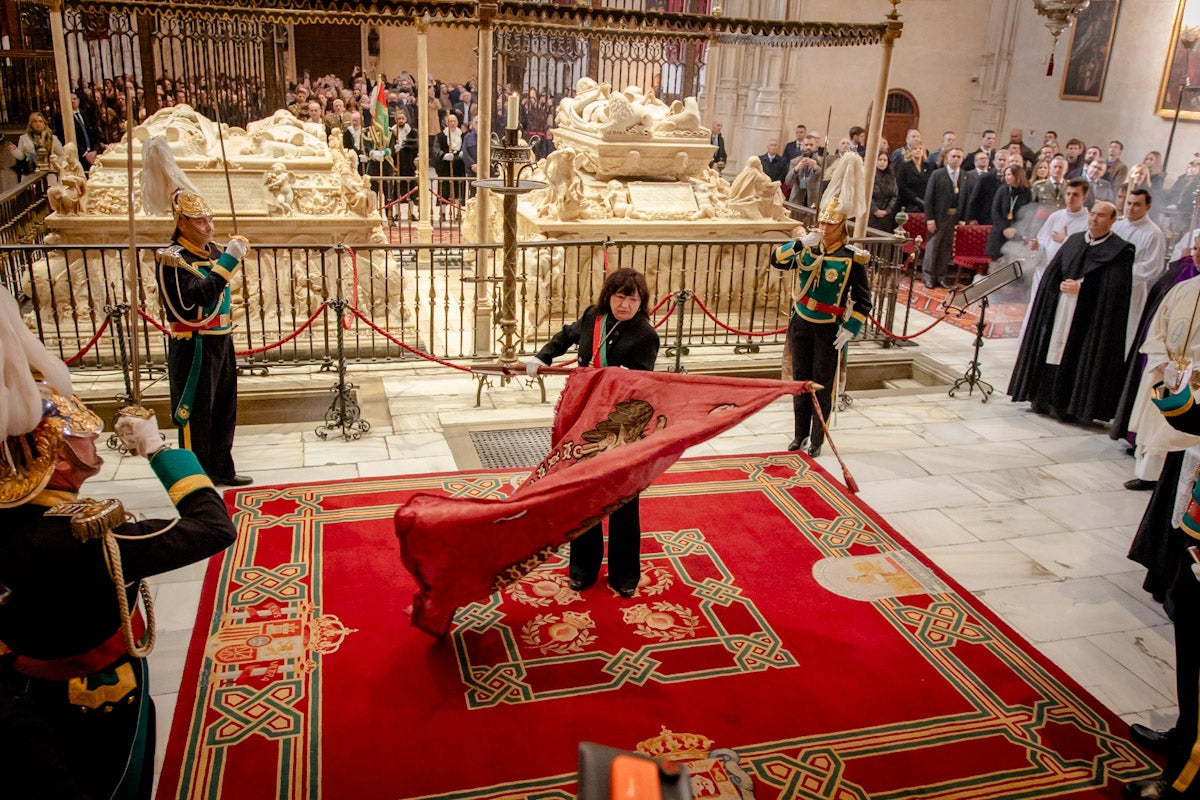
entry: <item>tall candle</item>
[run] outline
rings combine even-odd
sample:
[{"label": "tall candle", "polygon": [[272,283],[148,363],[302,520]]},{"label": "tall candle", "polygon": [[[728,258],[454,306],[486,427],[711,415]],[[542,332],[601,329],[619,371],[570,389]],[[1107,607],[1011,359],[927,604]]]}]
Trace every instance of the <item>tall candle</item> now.
[{"label": "tall candle", "polygon": [[507,115],[507,123],[506,128],[509,130],[517,130],[519,127],[519,95],[515,92],[508,96]]}]

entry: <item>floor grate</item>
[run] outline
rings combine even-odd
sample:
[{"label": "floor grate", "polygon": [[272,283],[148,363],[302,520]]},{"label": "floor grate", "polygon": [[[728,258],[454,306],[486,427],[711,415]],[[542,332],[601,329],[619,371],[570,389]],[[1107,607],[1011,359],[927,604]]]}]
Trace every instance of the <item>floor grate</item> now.
[{"label": "floor grate", "polygon": [[470,439],[483,468],[531,468],[537,466],[550,449],[550,427],[534,427],[502,430],[470,430]]}]

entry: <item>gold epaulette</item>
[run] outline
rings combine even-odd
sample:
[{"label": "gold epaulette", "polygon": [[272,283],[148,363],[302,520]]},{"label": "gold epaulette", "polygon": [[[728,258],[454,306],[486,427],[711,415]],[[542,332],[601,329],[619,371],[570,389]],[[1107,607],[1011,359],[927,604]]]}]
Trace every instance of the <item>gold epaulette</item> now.
[{"label": "gold epaulette", "polygon": [[51,507],[44,516],[69,516],[72,535],[81,542],[101,538],[126,520],[127,515],[121,501],[114,499],[96,500],[85,498],[70,502],[62,503]]},{"label": "gold epaulette", "polygon": [[869,263],[871,257],[869,252],[861,248],[854,245],[846,245],[853,253],[853,259],[855,263],[865,265]]},{"label": "gold epaulette", "polygon": [[156,252],[156,259],[160,265],[174,267],[185,266],[186,263],[182,256],[182,249],[181,245],[175,244],[170,246],[158,249]]}]

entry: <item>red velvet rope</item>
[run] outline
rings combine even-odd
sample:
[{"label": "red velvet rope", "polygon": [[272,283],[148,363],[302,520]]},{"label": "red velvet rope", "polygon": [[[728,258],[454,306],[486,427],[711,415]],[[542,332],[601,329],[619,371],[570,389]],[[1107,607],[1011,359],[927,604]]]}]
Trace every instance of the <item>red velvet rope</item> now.
[{"label": "red velvet rope", "polygon": [[[673,302],[662,318],[652,324],[652,327],[656,329],[662,326],[670,318],[675,306]],[[650,315],[654,315],[652,311]],[[655,310],[657,310],[657,305]]]},{"label": "red velvet rope", "polygon": [[240,357],[264,352],[281,346],[292,340],[313,323],[318,316],[325,310],[328,304],[327,302],[323,302],[311,316],[294,331],[277,342],[259,347],[243,351],[236,351],[235,355]]},{"label": "red velvet rope", "polygon": [[440,200],[444,203],[451,206],[459,211],[463,210],[463,206],[461,206],[454,202],[442,196],[436,192],[433,192],[434,197]]},{"label": "red velvet rope", "polygon": [[72,366],[80,360],[97,342],[110,324],[111,318],[105,317],[104,321],[95,334],[82,349],[73,356],[63,361],[68,366]]},{"label": "red velvet rope", "polygon": [[[259,353],[280,347],[293,339],[310,326],[325,309],[329,303],[323,302],[311,316],[306,320],[294,331],[276,342],[243,351],[235,351],[235,355],[240,357]],[[170,336],[170,331],[159,322],[151,317],[143,309],[138,309],[139,315],[148,323],[162,333]]]},{"label": "red velvet rope", "polygon": [[946,320],[951,315],[948,313],[936,319],[930,325],[914,334],[906,335],[898,335],[885,328],[882,323],[870,314],[865,315],[867,319],[879,329],[883,333],[890,338],[899,341],[905,341],[913,339],[927,332],[940,323]]},{"label": "red velvet rope", "polygon": [[395,200],[388,203],[381,207],[382,211],[398,204],[406,201],[410,196],[416,192],[418,187],[414,187],[404,194]]},{"label": "red velvet rope", "polygon": [[674,293],[666,293],[655,306],[648,311],[649,316],[654,316],[659,309],[670,300],[674,297]]},{"label": "red velvet rope", "polygon": [[471,369],[445,360],[419,350],[397,338],[381,328],[357,309],[352,307],[349,312],[365,323],[370,328],[398,346],[422,358],[457,370],[470,373]]},{"label": "red velvet rope", "polygon": [[139,308],[138,313],[143,319],[153,327],[160,331],[161,333],[169,335],[170,331],[162,324],[148,315],[144,310]]},{"label": "red velvet rope", "polygon": [[787,327],[765,332],[755,332],[742,330],[734,328],[722,322],[718,319],[712,313],[694,293],[692,298],[706,316],[719,326],[727,331],[740,335],[762,337],[776,335],[787,332]]}]

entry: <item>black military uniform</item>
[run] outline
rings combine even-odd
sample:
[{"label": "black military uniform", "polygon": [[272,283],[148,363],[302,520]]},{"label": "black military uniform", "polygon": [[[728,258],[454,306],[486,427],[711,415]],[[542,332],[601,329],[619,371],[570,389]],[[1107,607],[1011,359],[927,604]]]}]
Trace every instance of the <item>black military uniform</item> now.
[{"label": "black military uniform", "polygon": [[[1200,798],[1200,733],[1197,728],[1200,717],[1200,638],[1195,634],[1200,628],[1200,576],[1193,573],[1192,567],[1195,562],[1188,551],[1189,546],[1200,546],[1200,482],[1192,487],[1192,497],[1182,518],[1178,531],[1166,539],[1180,552],[1164,555],[1163,562],[1174,564],[1174,576],[1170,580],[1164,604],[1174,625],[1175,635],[1177,699],[1179,714],[1176,726],[1155,744],[1166,757],[1166,764],[1161,777],[1128,784],[1122,796],[1128,798]],[[1154,401],[1170,425],[1185,433],[1200,435],[1200,411],[1190,388],[1185,384],[1179,393]]]},{"label": "black military uniform", "polygon": [[[215,554],[233,542],[236,533],[223,502],[191,452],[159,449],[149,462],[180,513],[177,520],[130,521],[119,501],[79,500],[78,484],[101,465],[93,445],[102,423],[73,396],[69,400],[44,388],[43,418],[33,432],[0,440],[6,463],[21,464],[30,439],[46,457],[0,473],[0,531],[0,646],[1,794],[7,798],[80,797],[149,798],[153,779],[155,734],[154,709],[148,692],[146,622],[137,610],[142,578],[174,569]],[[36,758],[16,760],[23,747],[32,750]],[[157,427],[150,422],[150,435],[158,448]]]},{"label": "black military uniform", "polygon": [[228,253],[223,253],[212,243],[199,247],[185,239],[176,231],[172,245],[157,252],[158,282],[170,330],[168,365],[173,418],[180,427],[180,445],[195,452],[204,470],[219,484],[246,483],[237,480],[231,452],[236,424],[237,402],[237,377],[236,358],[232,341],[231,293],[228,284],[241,263]]},{"label": "black military uniform", "polygon": [[[618,367],[653,371],[661,341],[646,313],[639,313],[630,320],[619,321],[609,312],[601,316],[599,306],[589,306],[578,321],[566,326],[539,351],[535,357],[547,365],[573,345],[578,344],[578,363],[582,366]],[[615,590],[630,594],[640,581],[640,535],[639,500],[636,496],[609,516],[608,581]],[[597,524],[570,543],[570,579],[583,589],[595,582],[600,569],[604,548],[601,524]]]},{"label": "black military uniform", "polygon": [[[120,629],[121,621],[113,582],[108,573],[101,539],[79,542],[72,534],[70,516],[55,516],[54,505],[76,501],[74,492],[46,490],[24,505],[0,511],[0,582],[12,592],[0,608],[0,670],[8,684],[23,683],[25,698],[40,719],[48,723],[67,765],[81,788],[98,797],[109,797],[119,785],[128,792],[118,796],[149,797],[153,777],[155,729],[146,662],[127,653]],[[177,506],[181,519],[131,522],[116,527],[129,607],[135,607],[138,580],[198,561],[223,550],[234,541],[235,531],[223,502],[190,452],[164,449],[150,462]],[[144,627],[139,618],[133,630],[139,634]]]},{"label": "black military uniform", "polygon": [[[829,419],[839,354],[834,343],[840,329],[845,329],[852,337],[860,331],[872,306],[869,281],[865,266],[869,261],[869,253],[843,244],[831,252],[826,252],[824,242],[808,248],[796,239],[777,248],[771,253],[770,264],[779,269],[800,269],[802,277],[794,298],[787,334],[792,362],[793,380],[811,380],[822,385],[816,396],[824,419]],[[811,394],[803,393],[794,396],[795,438],[788,449],[799,450],[806,445],[810,455],[819,455],[825,436],[824,428],[813,417]],[[819,218],[822,223],[844,224],[845,218],[840,212],[827,206]],[[853,303],[848,310],[847,298]]]}]

